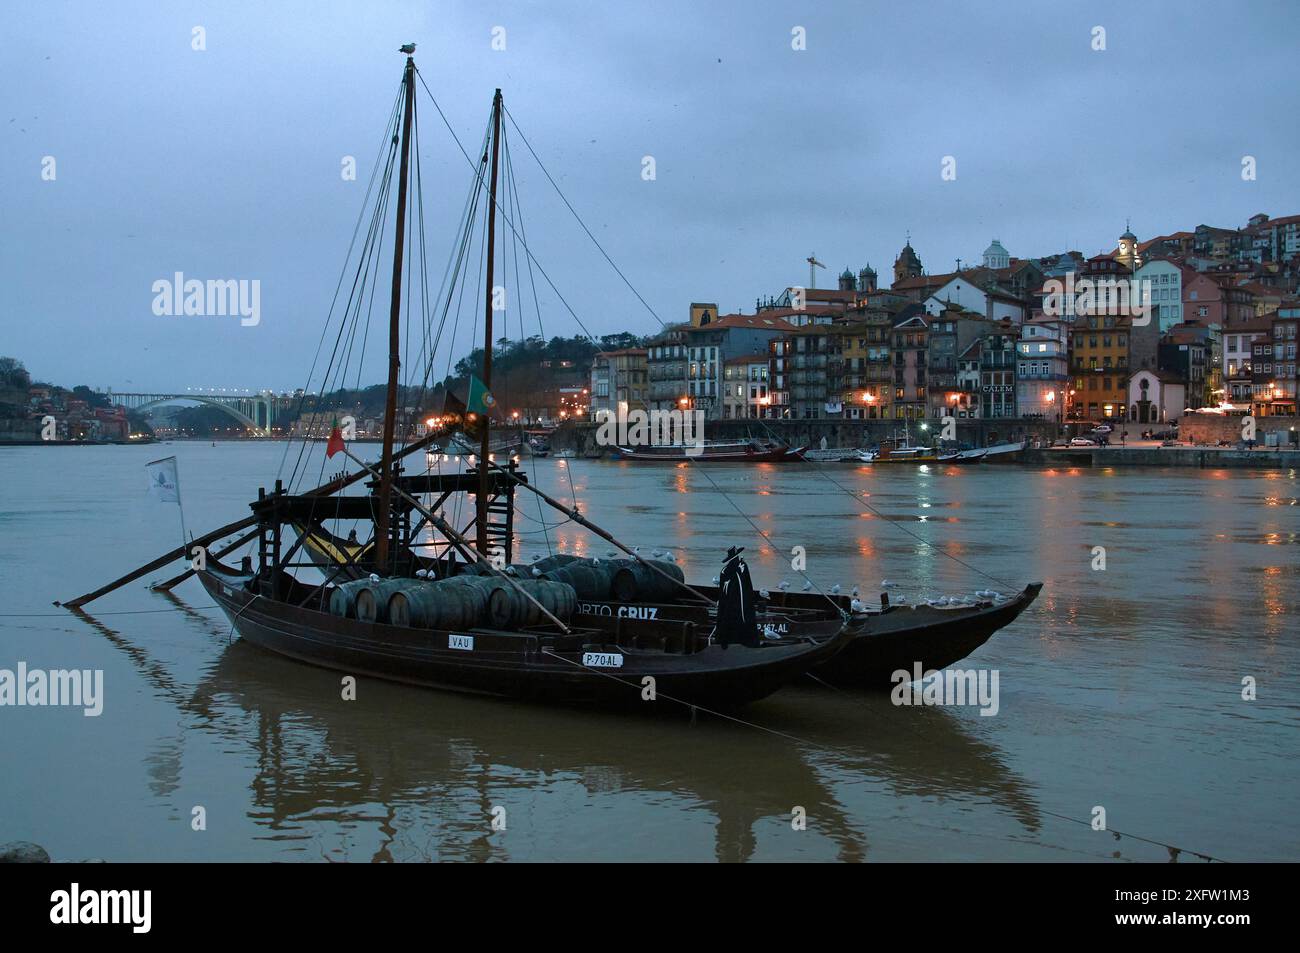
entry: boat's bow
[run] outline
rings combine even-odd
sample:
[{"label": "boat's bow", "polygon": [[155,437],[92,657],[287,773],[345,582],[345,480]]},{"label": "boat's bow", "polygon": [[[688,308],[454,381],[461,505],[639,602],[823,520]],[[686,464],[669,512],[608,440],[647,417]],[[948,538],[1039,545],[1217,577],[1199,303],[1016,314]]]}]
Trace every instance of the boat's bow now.
[{"label": "boat's bow", "polygon": [[973,605],[937,606],[925,604],[913,606],[893,606],[883,612],[872,614],[855,627],[853,637],[846,647],[815,669],[816,676],[837,685],[886,690],[896,683],[895,672],[914,672],[918,664],[924,672],[942,669],[965,658],[985,643],[995,632],[1011,623],[1033,603],[1044,585],[1035,581],[1010,598],[994,598]]}]

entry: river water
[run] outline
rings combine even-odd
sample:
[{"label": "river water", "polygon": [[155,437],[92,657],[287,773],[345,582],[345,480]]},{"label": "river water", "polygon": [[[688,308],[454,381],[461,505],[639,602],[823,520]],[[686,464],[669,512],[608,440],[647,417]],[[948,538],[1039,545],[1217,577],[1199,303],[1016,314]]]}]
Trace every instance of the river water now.
[{"label": "river water", "polygon": [[[744,720],[604,715],[473,698],[362,680],[355,702],[340,699],[339,675],[268,655],[241,642],[195,581],[180,586],[173,601],[136,583],[91,605],[89,618],[51,607],[121,574],[180,542],[178,508],[146,497],[143,463],[173,453],[178,457],[186,525],[196,533],[242,517],[254,488],[275,478],[283,444],[178,442],[170,446],[0,449],[0,592],[0,669],[102,669],[104,712],[88,718],[77,708],[0,707],[0,840],[36,840],[57,859],[163,860],[1014,860],[1199,862],[1193,851],[1225,860],[1300,859],[1300,625],[1300,484],[1295,471],[861,467],[681,466],[552,459],[527,462],[536,483],[642,549],[671,548],[695,580],[712,578],[728,545],[744,545],[757,585],[801,584],[789,566],[791,547],[805,547],[809,577],[876,597],[884,578],[900,583],[894,597],[963,592],[1042,579],[1038,603],[961,665],[999,672],[999,710],[987,717],[975,707],[894,707],[887,696],[836,692],[806,680],[742,712]],[[599,555],[609,548],[521,495],[517,521],[523,558],[548,548]],[[1095,807],[1105,808],[1106,832],[1091,828]],[[1243,700],[1243,679],[1253,679],[1258,697]]]}]

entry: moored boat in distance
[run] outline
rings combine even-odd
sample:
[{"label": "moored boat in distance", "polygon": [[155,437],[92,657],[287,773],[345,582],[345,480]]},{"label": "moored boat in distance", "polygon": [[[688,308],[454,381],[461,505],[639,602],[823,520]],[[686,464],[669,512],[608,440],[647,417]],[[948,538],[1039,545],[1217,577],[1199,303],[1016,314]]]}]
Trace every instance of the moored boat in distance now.
[{"label": "moored boat in distance", "polygon": [[714,442],[704,441],[694,444],[678,444],[650,445],[631,447],[619,446],[614,458],[640,462],[675,462],[714,463],[733,462],[766,463],[792,462],[801,459],[807,448],[792,448],[777,444],[761,444],[751,441]]},{"label": "moored boat in distance", "polygon": [[984,449],[983,461],[989,463],[996,463],[1017,462],[1022,459],[1027,446],[1027,440],[998,444]]},{"label": "moored boat in distance", "polygon": [[871,462],[875,457],[875,453],[871,450],[852,448],[836,448],[818,449],[814,448],[804,451],[802,458],[810,462],[821,463],[856,463]]},{"label": "moored boat in distance", "polygon": [[941,453],[936,462],[953,465],[965,465],[978,463],[984,459],[988,451],[984,449],[962,449]]}]

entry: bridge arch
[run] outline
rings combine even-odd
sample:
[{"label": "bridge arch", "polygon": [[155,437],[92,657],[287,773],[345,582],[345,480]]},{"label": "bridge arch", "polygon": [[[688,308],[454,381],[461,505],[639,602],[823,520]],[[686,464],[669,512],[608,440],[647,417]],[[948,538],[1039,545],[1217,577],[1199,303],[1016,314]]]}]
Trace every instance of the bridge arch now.
[{"label": "bridge arch", "polygon": [[[257,422],[230,404],[221,400],[201,396],[189,395],[165,395],[137,405],[134,409],[140,411],[145,411],[161,405],[186,401],[196,402],[219,409],[255,433],[270,433],[269,410],[268,408],[268,424],[266,428],[261,427]],[[256,401],[256,398],[245,398],[250,401]]]}]

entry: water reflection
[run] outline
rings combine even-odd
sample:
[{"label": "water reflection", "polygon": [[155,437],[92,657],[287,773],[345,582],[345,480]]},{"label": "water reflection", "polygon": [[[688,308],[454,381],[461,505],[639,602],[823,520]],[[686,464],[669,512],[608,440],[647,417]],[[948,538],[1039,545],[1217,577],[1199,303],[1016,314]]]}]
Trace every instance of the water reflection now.
[{"label": "water reflection", "polygon": [[[753,716],[761,725],[679,717],[616,716],[460,696],[362,680],[356,702],[341,701],[339,675],[279,658],[239,641],[227,642],[227,626],[168,594],[167,601],[209,637],[213,654],[196,686],[186,687],[159,661],[121,632],[84,613],[77,614],[126,656],[151,687],[190,719],[176,735],[163,738],[145,757],[153,794],[166,802],[178,791],[186,757],[185,730],[211,733],[252,768],[246,814],[278,849],[315,857],[375,861],[437,859],[496,860],[546,857],[550,851],[582,855],[584,825],[574,809],[594,805],[634,830],[652,811],[679,815],[683,825],[703,813],[712,832],[712,857],[725,862],[755,859],[763,833],[788,829],[795,806],[806,811],[810,830],[827,843],[826,859],[857,861],[868,857],[869,794],[883,789],[899,796],[992,802],[1007,811],[1028,832],[1038,831],[1041,821],[1028,785],[1006,766],[1003,754],[944,710],[897,709],[884,697],[792,689]],[[686,844],[641,845],[639,856],[677,858]],[[524,838],[492,830],[490,820],[495,807],[505,807],[511,831],[526,830]],[[608,844],[584,844],[590,852],[617,850],[617,835]],[[566,804],[561,811],[537,809],[549,801]]]}]

